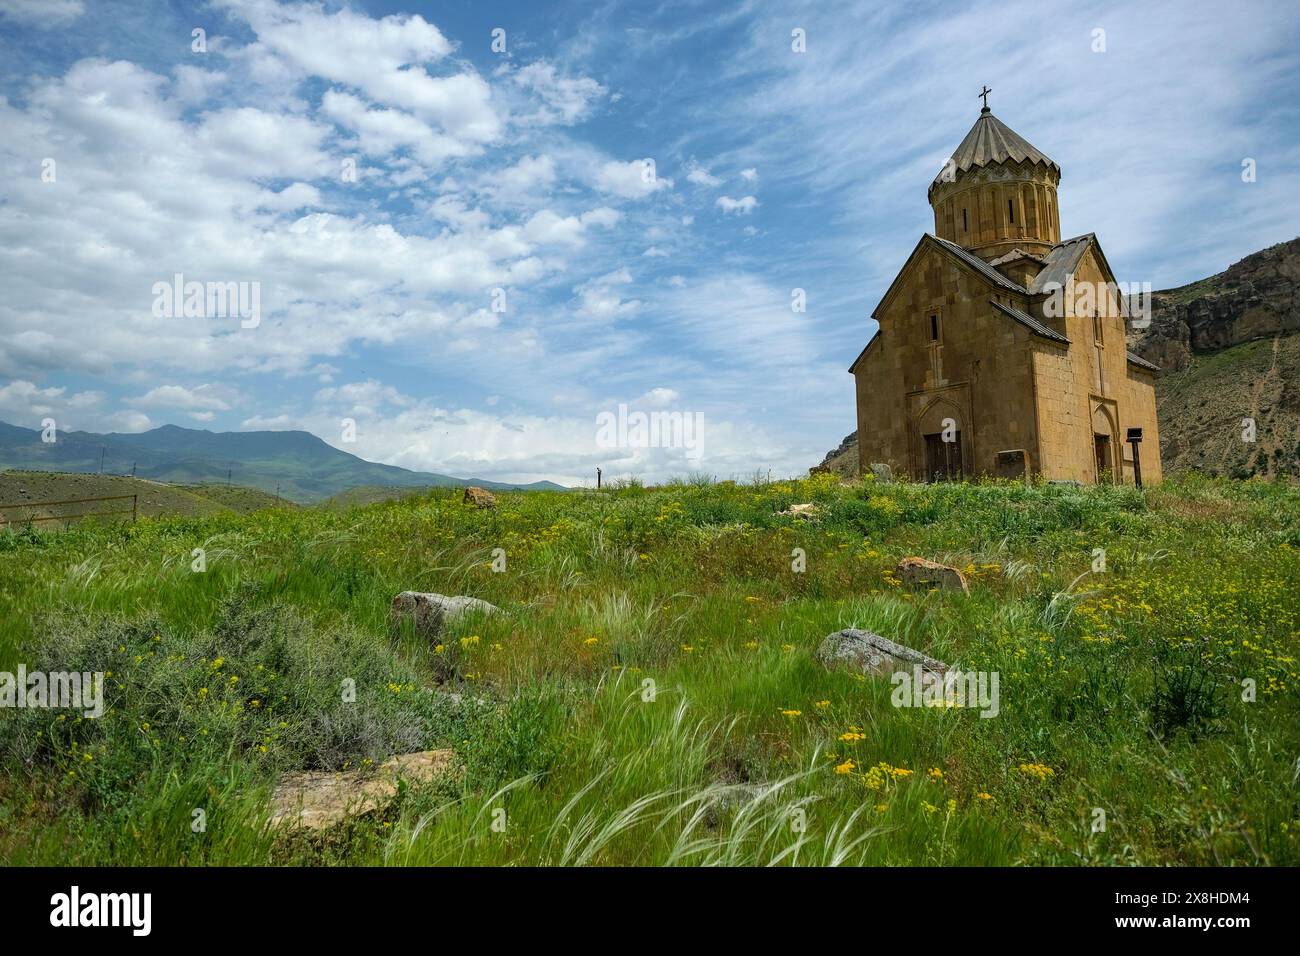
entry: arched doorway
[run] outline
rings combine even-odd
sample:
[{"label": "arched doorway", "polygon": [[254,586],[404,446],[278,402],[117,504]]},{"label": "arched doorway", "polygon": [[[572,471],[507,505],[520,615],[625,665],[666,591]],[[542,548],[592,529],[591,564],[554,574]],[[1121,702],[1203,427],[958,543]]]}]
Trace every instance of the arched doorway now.
[{"label": "arched doorway", "polygon": [[1120,479],[1120,475],[1116,425],[1112,418],[1112,413],[1106,406],[1098,404],[1094,408],[1092,416],[1093,445],[1095,468],[1095,476],[1097,483],[1117,483]]},{"label": "arched doorway", "polygon": [[961,415],[956,405],[947,399],[936,399],[922,412],[917,421],[921,442],[922,480],[929,482],[949,480],[961,480],[965,474]]}]

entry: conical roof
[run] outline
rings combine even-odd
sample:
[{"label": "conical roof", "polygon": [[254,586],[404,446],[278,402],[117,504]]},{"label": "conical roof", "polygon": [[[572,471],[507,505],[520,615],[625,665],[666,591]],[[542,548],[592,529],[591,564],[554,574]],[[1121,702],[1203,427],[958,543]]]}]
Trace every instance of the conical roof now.
[{"label": "conical roof", "polygon": [[[952,159],[958,172],[965,172],[973,168],[1011,161],[1038,164],[1061,171],[1059,166],[1052,160],[995,117],[986,107],[952,155]],[[932,184],[932,188],[940,184],[944,175],[942,170]]]}]

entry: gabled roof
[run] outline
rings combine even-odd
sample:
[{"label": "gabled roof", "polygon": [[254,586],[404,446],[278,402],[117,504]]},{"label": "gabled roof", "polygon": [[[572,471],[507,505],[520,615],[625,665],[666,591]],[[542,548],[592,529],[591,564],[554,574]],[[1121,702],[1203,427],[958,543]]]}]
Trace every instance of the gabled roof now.
[{"label": "gabled roof", "polygon": [[1032,294],[1041,294],[1048,284],[1065,285],[1073,274],[1089,245],[1095,241],[1095,234],[1089,233],[1060,242],[1052,247],[1044,257],[1045,266],[1034,278],[1029,290]]},{"label": "gabled roof", "polygon": [[865,355],[867,351],[880,335],[880,331],[878,327],[873,333],[867,343],[857,357],[850,366],[848,370],[851,374]]},{"label": "gabled roof", "polygon": [[1160,367],[1149,361],[1144,359],[1130,351],[1127,351],[1127,361],[1132,364],[1144,369],[1152,371],[1159,371]]},{"label": "gabled roof", "polygon": [[953,243],[928,233],[924,233],[871,314],[874,318],[884,303],[888,300],[922,247],[930,243],[980,275],[998,287],[1024,295],[1028,294],[1028,290],[1014,282],[987,264],[984,260]]},{"label": "gabled roof", "polygon": [[983,259],[960,246],[947,240],[931,236],[936,241],[955,256],[1003,288],[1023,294],[1027,294],[1028,290],[1013,281],[993,267]]},{"label": "gabled roof", "polygon": [[998,310],[1027,328],[1036,335],[1067,346],[1071,343],[1068,338],[1030,315],[1016,308],[1004,304],[994,299],[990,299],[990,303]]},{"label": "gabled roof", "polygon": [[[1056,169],[1059,175],[1060,168],[1056,163],[996,118],[986,107],[952,155],[957,171],[965,172],[972,168],[1011,161],[1037,164]],[[943,181],[942,171],[932,183],[931,190]]]}]

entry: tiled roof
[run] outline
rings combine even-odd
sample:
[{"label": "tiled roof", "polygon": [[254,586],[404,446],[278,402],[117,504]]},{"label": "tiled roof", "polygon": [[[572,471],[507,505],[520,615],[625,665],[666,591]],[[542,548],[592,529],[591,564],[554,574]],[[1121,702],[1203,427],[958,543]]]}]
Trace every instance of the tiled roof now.
[{"label": "tiled roof", "polygon": [[1028,290],[1011,280],[978,256],[968,251],[955,243],[936,237],[930,236],[936,241],[961,260],[972,267],[1003,288],[1023,294],[1027,294]]},{"label": "tiled roof", "polygon": [[1079,262],[1089,245],[1096,238],[1092,232],[1060,242],[1051,248],[1044,257],[1045,266],[1033,280],[1029,292],[1040,295],[1049,284],[1055,284],[1063,287],[1077,268]]},{"label": "tiled roof", "polygon": [[1004,304],[990,298],[990,303],[1004,314],[1023,325],[1035,334],[1053,341],[1067,345],[1071,344],[1070,339],[1028,314],[1016,308]]},{"label": "tiled roof", "polygon": [[1160,367],[1149,361],[1144,359],[1130,351],[1127,354],[1127,359],[1129,363],[1139,366],[1139,367],[1153,371],[1159,371]]},{"label": "tiled roof", "polygon": [[[972,168],[1010,161],[1040,164],[1060,171],[1057,164],[988,112],[983,112],[951,156],[958,171],[965,172]],[[934,181],[931,188],[940,184],[943,176],[942,171]]]}]

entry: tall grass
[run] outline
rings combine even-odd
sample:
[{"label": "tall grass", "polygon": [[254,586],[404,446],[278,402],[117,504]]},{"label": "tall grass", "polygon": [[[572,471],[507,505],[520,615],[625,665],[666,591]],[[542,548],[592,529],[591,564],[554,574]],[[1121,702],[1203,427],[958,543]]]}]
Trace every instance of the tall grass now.
[{"label": "tall grass", "polygon": [[[0,668],[111,670],[106,714],[97,721],[49,710],[0,710],[0,858],[10,863],[668,865],[1296,864],[1300,859],[1296,782],[1300,495],[1294,485],[1192,479],[1149,489],[857,483],[848,487],[824,476],[800,481],[629,483],[595,493],[501,493],[496,510],[477,510],[444,493],[350,509],[307,509],[0,534]],[[457,771],[426,786],[405,786],[390,805],[321,834],[269,829],[269,793],[284,772],[366,768],[398,752],[451,748]],[[966,669],[1000,673],[1000,715],[986,720],[973,710],[893,707],[890,682],[822,668],[813,652],[830,631],[864,627]],[[471,594],[498,605],[501,613],[460,619],[435,641],[388,621],[390,598],[405,589]],[[891,571],[909,553],[947,561],[967,570],[971,594],[905,591]],[[806,500],[819,504],[814,520],[779,513]],[[1107,550],[1107,572],[1090,572],[1096,547]],[[506,573],[492,571],[493,549],[506,550]],[[193,571],[194,548],[204,549],[207,570]]]}]

